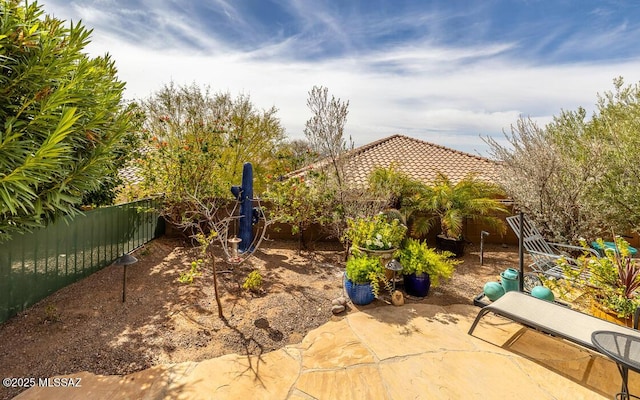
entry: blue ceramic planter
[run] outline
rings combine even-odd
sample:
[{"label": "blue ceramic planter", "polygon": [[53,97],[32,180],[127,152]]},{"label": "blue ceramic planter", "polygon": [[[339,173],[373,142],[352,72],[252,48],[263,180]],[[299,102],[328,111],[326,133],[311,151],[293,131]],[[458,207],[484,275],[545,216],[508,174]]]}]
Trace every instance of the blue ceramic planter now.
[{"label": "blue ceramic planter", "polygon": [[354,304],[359,305],[366,305],[371,303],[375,298],[370,283],[364,284],[356,284],[345,278],[345,289],[349,297]]},{"label": "blue ceramic planter", "polygon": [[431,284],[429,274],[422,274],[418,275],[414,274],[403,275],[404,284],[404,288],[407,294],[412,296],[419,297],[427,297]]}]

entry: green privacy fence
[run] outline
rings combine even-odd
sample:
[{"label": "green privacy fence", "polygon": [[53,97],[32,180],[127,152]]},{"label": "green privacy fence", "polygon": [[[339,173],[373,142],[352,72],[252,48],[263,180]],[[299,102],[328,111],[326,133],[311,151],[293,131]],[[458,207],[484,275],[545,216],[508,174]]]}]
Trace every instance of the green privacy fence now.
[{"label": "green privacy fence", "polygon": [[66,218],[46,227],[24,235],[14,235],[13,239],[0,245],[0,323],[40,300],[63,287],[95,272],[110,264],[123,253],[127,253],[162,234],[165,227],[157,211],[161,198],[150,198],[134,202],[92,210],[72,219]]}]

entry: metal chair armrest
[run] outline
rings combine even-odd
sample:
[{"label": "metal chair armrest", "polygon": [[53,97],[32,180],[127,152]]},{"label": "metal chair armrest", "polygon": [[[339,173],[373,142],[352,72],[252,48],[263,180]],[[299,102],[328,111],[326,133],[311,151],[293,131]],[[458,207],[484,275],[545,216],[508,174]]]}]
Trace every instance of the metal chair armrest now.
[{"label": "metal chair armrest", "polygon": [[[567,256],[551,254],[529,250],[528,251],[535,261],[531,268],[537,272],[542,272],[543,274],[558,278],[565,277],[561,267],[555,263],[558,259],[564,258],[572,269],[579,272],[581,278],[586,280],[590,274],[587,270],[583,270],[578,267],[578,264],[575,259]],[[547,265],[540,265],[543,263]]]},{"label": "metal chair armrest", "polygon": [[557,248],[561,251],[559,248],[564,248],[576,251],[588,252],[600,259],[600,255],[595,249],[578,246],[571,245],[558,243],[553,243],[549,242],[548,244],[552,246]]}]

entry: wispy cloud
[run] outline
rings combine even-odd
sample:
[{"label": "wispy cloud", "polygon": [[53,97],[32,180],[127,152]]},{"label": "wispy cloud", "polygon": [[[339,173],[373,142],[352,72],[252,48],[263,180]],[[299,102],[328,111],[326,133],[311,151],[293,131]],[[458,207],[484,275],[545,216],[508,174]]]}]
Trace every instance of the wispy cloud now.
[{"label": "wispy cloud", "polygon": [[[96,56],[109,51],[116,61],[121,79],[127,82],[127,97],[144,98],[171,80],[181,84],[199,83],[216,90],[250,94],[257,107],[275,107],[291,138],[300,138],[309,113],[305,106],[308,91],[315,85],[324,85],[337,97],[351,101],[347,130],[360,145],[398,132],[462,150],[486,154],[486,146],[479,135],[498,137],[521,115],[529,116],[544,124],[562,109],[592,108],[598,93],[612,88],[612,78],[622,75],[630,82],[640,81],[640,31],[626,20],[634,17],[604,3],[598,8],[584,9],[579,16],[559,13],[543,19],[532,18],[533,6],[546,2],[523,3],[516,13],[511,2],[496,0],[463,7],[444,1],[422,2],[380,1],[373,7],[369,1],[342,2],[289,0],[191,2],[187,3],[165,0],[123,0],[70,2],[50,0],[46,9],[65,19],[81,20],[95,30],[89,51]],[[602,29],[581,25],[582,16],[593,18],[592,24]]]}]

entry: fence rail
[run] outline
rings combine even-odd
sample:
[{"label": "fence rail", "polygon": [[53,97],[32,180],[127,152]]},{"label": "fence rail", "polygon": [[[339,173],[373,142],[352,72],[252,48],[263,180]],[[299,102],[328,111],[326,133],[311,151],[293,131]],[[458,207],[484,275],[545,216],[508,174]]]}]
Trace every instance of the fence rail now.
[{"label": "fence rail", "polygon": [[164,227],[157,211],[160,199],[150,198],[130,203],[95,209],[74,218],[64,218],[42,229],[22,235],[15,235],[11,240],[0,245],[0,323],[54,292],[109,265],[123,253],[127,253],[162,234]]}]

